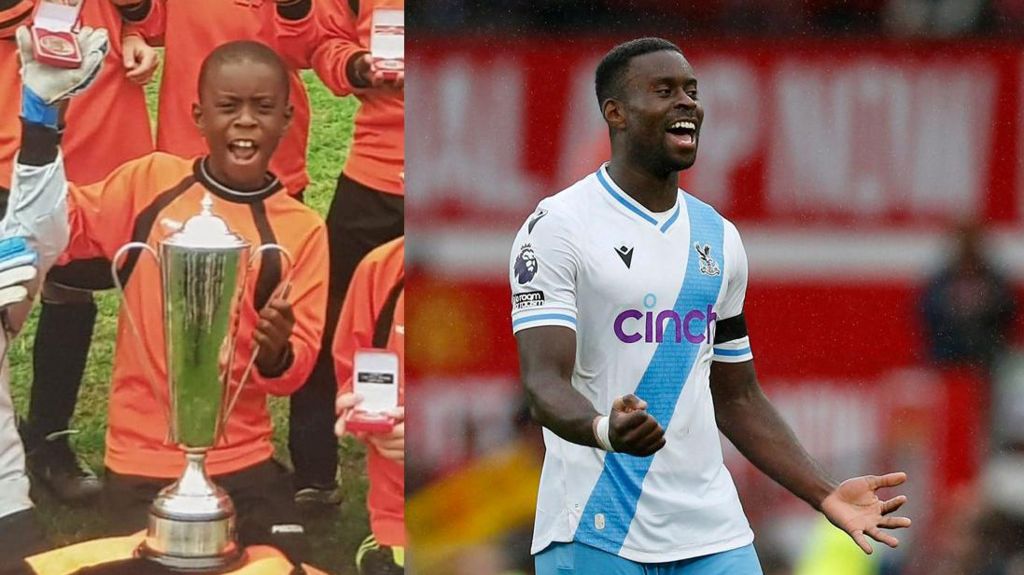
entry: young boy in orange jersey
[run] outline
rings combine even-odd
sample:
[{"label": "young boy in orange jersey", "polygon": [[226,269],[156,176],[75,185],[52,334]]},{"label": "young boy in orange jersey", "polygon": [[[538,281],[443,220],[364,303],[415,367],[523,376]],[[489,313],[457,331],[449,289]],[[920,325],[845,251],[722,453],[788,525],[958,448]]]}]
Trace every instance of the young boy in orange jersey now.
[{"label": "young boy in orange jersey", "polygon": [[[288,395],[303,383],[313,365],[321,337],[328,288],[320,270],[328,246],[321,218],[287,194],[279,179],[267,170],[272,154],[289,125],[288,72],[272,48],[253,42],[232,42],[215,49],[204,61],[199,78],[199,101],[193,108],[193,120],[209,145],[209,154],[192,160],[157,152],[121,166],[103,181],[86,187],[69,186],[68,208],[71,236],[64,260],[111,256],[128,241],[144,241],[154,246],[197,212],[204,197],[212,197],[214,213],[224,219],[233,231],[254,245],[278,243],[288,250],[293,260],[288,299],[273,296],[284,274],[284,265],[276,252],[265,252],[241,300],[235,361],[230,370],[233,381],[239,381],[256,343],[259,347],[252,376],[226,426],[226,443],[209,451],[206,469],[231,496],[238,512],[238,534],[242,545],[270,544],[286,552],[293,561],[304,555],[305,537],[284,469],[273,460],[272,429],[266,406],[267,394]],[[128,255],[118,272],[126,291],[121,314],[131,313],[143,337],[138,341],[126,321],[120,321],[110,398],[105,461],[107,469],[106,501],[126,533],[145,527],[149,506],[159,489],[178,477],[185,466],[182,451],[164,443],[168,427],[164,411],[166,387],[154,398],[149,374],[166,383],[163,311],[151,298],[161,291],[160,269],[146,260]],[[58,149],[60,134],[52,103],[38,104],[26,113],[18,169],[27,164],[51,170],[50,186],[65,185]]]},{"label": "young boy in orange jersey", "polygon": [[405,523],[404,518],[404,401],[405,397],[404,362],[405,321],[404,310],[404,235],[371,251],[355,270],[341,313],[332,348],[338,382],[337,408],[339,415],[335,428],[338,437],[346,433],[346,422],[352,410],[363,399],[353,393],[353,360],[356,350],[364,348],[381,348],[397,353],[399,360],[399,409],[390,415],[397,419],[394,428],[389,433],[360,433],[359,437],[369,445],[367,463],[369,478],[368,506],[372,533],[361,546],[355,558],[360,575],[390,575],[404,572]]},{"label": "young boy in orange jersey", "polygon": [[[34,367],[27,420],[20,426],[33,478],[47,487],[62,501],[82,501],[98,495],[102,487],[96,475],[76,458],[64,433],[70,426],[85,365],[97,310],[90,289],[110,287],[108,263],[97,260],[53,268],[42,291],[42,304],[33,350]],[[69,107],[70,127],[63,141],[68,175],[73,181],[85,184],[99,181],[117,166],[153,151],[153,141],[142,87],[152,77],[158,62],[157,52],[123,24],[122,12],[140,13],[146,9],[136,0],[102,0],[90,0],[82,5],[81,18],[83,25],[108,29],[111,45],[104,66],[91,89]],[[5,202],[21,128],[18,117],[20,100],[17,53],[13,35],[17,26],[31,22],[33,3],[27,0],[0,0],[0,85],[11,87],[0,100],[0,192]]]},{"label": "young boy in orange jersey", "polygon": [[280,49],[295,62],[308,63],[334,94],[341,96],[353,94],[362,102],[355,118],[354,140],[326,219],[330,241],[330,291],[323,346],[311,379],[292,397],[289,424],[289,447],[295,469],[296,501],[309,505],[337,503],[335,476],[338,463],[336,439],[332,434],[334,415],[330,409],[336,381],[330,351],[332,335],[354,268],[371,249],[404,234],[404,73],[389,78],[373,67],[370,51],[371,24],[375,9],[404,10],[404,0],[325,0],[314,5],[313,0],[299,0],[278,4],[277,25]]},{"label": "young boy in orange jersey", "polygon": [[[165,48],[157,124],[156,149],[184,157],[192,157],[205,153],[204,142],[192,127],[191,108],[194,101],[193,87],[199,74],[200,63],[215,48],[224,43],[239,40],[254,40],[275,48],[277,40],[273,32],[274,1],[270,0],[203,0],[200,10],[191,2],[151,0],[153,9],[137,25],[145,36],[159,41]],[[292,62],[285,60],[289,65],[290,101],[294,111],[291,124],[270,164],[271,171],[279,176],[289,193],[300,197],[309,181],[306,169],[306,158],[310,113],[309,102],[305,86]]]}]

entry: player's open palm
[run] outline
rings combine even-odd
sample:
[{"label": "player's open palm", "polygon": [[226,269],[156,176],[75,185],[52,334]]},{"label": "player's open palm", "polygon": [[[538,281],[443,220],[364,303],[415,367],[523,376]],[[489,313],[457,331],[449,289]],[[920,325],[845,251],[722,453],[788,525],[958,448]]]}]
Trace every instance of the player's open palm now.
[{"label": "player's open palm", "polygon": [[899,540],[881,529],[907,528],[912,524],[909,518],[889,515],[901,507],[908,499],[902,495],[886,500],[879,499],[876,492],[882,488],[898,486],[906,481],[906,473],[899,472],[878,476],[869,475],[849,479],[840,484],[822,503],[822,511],[833,524],[847,532],[866,554],[871,554],[873,550],[868,537],[894,548],[898,546]]},{"label": "player's open palm", "polygon": [[631,393],[614,400],[609,418],[609,439],[613,448],[618,452],[622,452],[638,456],[649,456],[656,452],[665,445],[664,430],[651,414],[646,411],[647,403]]}]

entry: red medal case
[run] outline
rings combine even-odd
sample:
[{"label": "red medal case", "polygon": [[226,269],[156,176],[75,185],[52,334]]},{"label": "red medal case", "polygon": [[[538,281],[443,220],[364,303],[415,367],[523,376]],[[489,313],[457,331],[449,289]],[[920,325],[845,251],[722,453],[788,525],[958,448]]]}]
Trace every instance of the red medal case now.
[{"label": "red medal case", "polygon": [[359,411],[355,411],[346,423],[346,431],[353,432],[378,433],[388,433],[392,431],[394,427],[394,418],[385,415],[371,414]]},{"label": "red medal case", "polygon": [[72,0],[73,5],[44,0],[37,4],[32,30],[34,54],[36,60],[47,65],[62,68],[76,68],[82,65],[82,55],[74,31],[79,21],[79,16],[83,0]]},{"label": "red medal case", "polygon": [[393,79],[404,72],[404,10],[392,9],[375,9],[373,15],[370,44],[372,61],[374,70],[383,72],[386,78]]}]

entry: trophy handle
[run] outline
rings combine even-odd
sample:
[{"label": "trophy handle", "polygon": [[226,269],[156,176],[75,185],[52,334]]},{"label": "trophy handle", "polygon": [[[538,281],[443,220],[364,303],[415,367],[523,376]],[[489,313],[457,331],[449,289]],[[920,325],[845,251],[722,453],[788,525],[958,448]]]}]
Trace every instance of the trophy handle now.
[{"label": "trophy handle", "polygon": [[[253,252],[248,265],[248,269],[252,269],[258,259],[265,251],[274,250],[278,251],[287,262],[287,268],[282,275],[282,279],[270,299],[286,299],[290,296],[293,260],[288,250],[279,244],[268,243],[260,246]],[[259,344],[254,344],[251,355],[243,372],[237,386],[220,419],[222,423],[220,433],[222,439],[226,434],[227,422],[236,405],[241,393],[249,379],[259,351]],[[230,382],[230,375],[234,360],[234,353],[236,346],[233,346],[228,360],[227,369],[228,377]]]},{"label": "trophy handle", "polygon": [[[141,358],[146,358],[146,351],[138,325],[127,302],[124,288],[119,276],[119,264],[123,256],[134,249],[141,249],[150,254],[159,267],[160,261],[157,251],[144,242],[131,242],[122,246],[114,255],[111,261],[111,275],[118,292],[120,301],[136,341],[137,351]],[[154,395],[154,400],[161,404],[168,423],[168,433],[164,443],[171,443],[173,437],[177,437],[176,422],[171,416],[170,395],[168,402],[159,402],[160,392],[156,376],[149,362],[144,360],[142,364],[146,366],[149,382]]]}]

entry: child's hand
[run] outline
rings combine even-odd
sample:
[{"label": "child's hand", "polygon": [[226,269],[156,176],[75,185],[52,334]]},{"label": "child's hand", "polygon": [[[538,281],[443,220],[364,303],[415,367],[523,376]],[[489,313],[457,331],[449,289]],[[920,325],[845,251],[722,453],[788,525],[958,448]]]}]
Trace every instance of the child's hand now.
[{"label": "child's hand", "polygon": [[389,75],[385,71],[377,69],[373,66],[373,61],[371,53],[365,53],[357,57],[352,62],[352,72],[356,78],[353,84],[377,89],[401,91],[404,87],[404,71],[396,74]]},{"label": "child's hand", "polygon": [[291,346],[289,340],[293,330],[295,322],[293,311],[289,302],[284,299],[278,298],[270,301],[262,310],[254,333],[254,340],[260,347],[256,360],[256,365],[261,375],[268,377],[277,377],[290,367],[291,357]]},{"label": "child's hand", "polygon": [[156,49],[148,45],[142,37],[135,35],[130,35],[123,38],[122,43],[122,55],[127,79],[135,84],[144,85],[151,81],[159,64],[159,54]]},{"label": "child's hand", "polygon": [[371,445],[379,454],[386,458],[400,463],[404,463],[404,452],[405,448],[404,439],[404,407],[400,407],[387,413],[395,419],[395,424],[391,431],[387,433],[367,433],[364,440]]},{"label": "child's hand", "polygon": [[346,422],[352,414],[354,407],[358,405],[363,401],[363,397],[351,392],[338,394],[336,401],[336,414],[338,417],[335,427],[335,433],[340,439],[346,432]]}]

